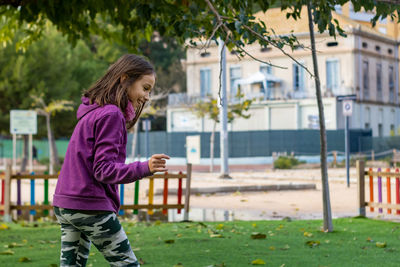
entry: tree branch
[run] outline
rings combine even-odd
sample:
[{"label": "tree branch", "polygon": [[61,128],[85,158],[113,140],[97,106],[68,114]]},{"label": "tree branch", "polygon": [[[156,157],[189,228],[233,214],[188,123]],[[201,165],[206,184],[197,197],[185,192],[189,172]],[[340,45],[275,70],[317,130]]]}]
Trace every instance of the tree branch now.
[{"label": "tree branch", "polygon": [[261,39],[267,42],[273,46],[278,49],[285,55],[291,59],[299,65],[303,67],[312,77],[314,77],[313,73],[305,66],[302,64],[300,62],[290,55],[285,51],[272,42],[271,42],[265,38],[265,37],[258,33],[248,26],[247,25],[243,25],[243,26],[255,35],[260,39]]}]

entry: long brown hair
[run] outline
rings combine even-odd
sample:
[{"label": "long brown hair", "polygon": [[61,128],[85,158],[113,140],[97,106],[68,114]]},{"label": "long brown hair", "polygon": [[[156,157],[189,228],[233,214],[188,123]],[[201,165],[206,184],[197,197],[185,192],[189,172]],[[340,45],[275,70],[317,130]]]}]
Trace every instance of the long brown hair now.
[{"label": "long brown hair", "polygon": [[[123,114],[127,107],[129,99],[127,90],[133,83],[144,75],[155,74],[154,67],[142,57],[132,54],[126,54],[121,57],[113,64],[109,67],[105,75],[101,78],[93,85],[89,89],[84,92],[84,96],[89,98],[91,104],[96,103],[101,106],[108,104],[113,104],[119,107]],[[134,126],[140,116],[145,104],[143,102],[143,105],[135,110],[136,115],[133,120],[126,123],[128,129]],[[127,74],[127,78],[121,82],[121,77]]]}]

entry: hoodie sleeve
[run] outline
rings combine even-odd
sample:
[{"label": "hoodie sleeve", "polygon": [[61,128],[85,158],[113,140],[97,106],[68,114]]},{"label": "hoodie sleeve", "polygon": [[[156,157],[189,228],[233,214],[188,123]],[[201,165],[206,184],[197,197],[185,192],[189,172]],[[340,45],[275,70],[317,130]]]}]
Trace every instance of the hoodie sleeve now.
[{"label": "hoodie sleeve", "polygon": [[[148,164],[148,161],[142,162],[137,161],[129,164],[118,162],[118,158],[120,157],[120,150],[125,145],[123,139],[124,138],[125,124],[124,120],[117,111],[107,114],[99,119],[95,124],[94,131],[95,138],[94,149],[94,156],[93,169],[94,177],[100,182],[108,184],[119,184],[130,183],[147,176],[151,175]],[[123,155],[124,159],[127,155]]]}]

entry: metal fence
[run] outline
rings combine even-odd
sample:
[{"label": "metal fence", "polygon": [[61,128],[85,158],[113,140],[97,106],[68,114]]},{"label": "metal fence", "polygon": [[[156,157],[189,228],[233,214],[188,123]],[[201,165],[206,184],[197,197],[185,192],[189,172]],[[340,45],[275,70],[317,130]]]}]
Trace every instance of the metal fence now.
[{"label": "metal fence", "polygon": [[[319,130],[272,130],[268,131],[255,131],[229,132],[229,157],[255,157],[272,156],[272,152],[279,152],[294,153],[300,155],[318,155],[320,152],[320,137]],[[165,132],[149,132],[149,155],[156,153],[168,153],[168,155],[175,157],[186,157],[186,136],[195,135],[200,135],[201,143],[201,158],[210,158],[210,132],[175,132],[171,133]],[[328,130],[327,135],[328,151],[344,151],[344,130]],[[350,130],[350,153],[358,153],[363,146],[360,142],[364,141],[364,137],[372,136],[371,130]],[[136,148],[136,155],[146,156],[145,133],[139,133]],[[220,155],[220,146],[219,131],[215,135],[214,155]],[[131,154],[132,134],[128,139],[127,152],[129,156]]]},{"label": "metal fence", "polygon": [[[248,157],[267,157],[272,156],[273,152],[309,156],[320,154],[320,141],[319,130],[308,130],[281,130],[257,131],[229,132],[229,157],[233,158]],[[148,137],[149,148],[148,155],[159,153],[166,153],[173,157],[186,157],[186,137],[190,135],[200,135],[201,143],[201,158],[210,158],[210,132],[174,132],[154,131],[148,133]],[[393,149],[400,150],[400,136],[384,137],[372,137],[372,130],[352,129],[350,132],[350,152],[354,155],[366,155],[367,159],[371,157],[379,158],[386,157],[392,154]],[[339,156],[344,150],[344,130],[327,130],[327,151],[338,151]],[[12,140],[3,138],[0,142],[0,158],[12,158]],[[34,140],[33,144],[37,147],[39,159],[48,157],[48,145],[47,140]],[[136,155],[146,156],[146,140],[144,132],[140,132],[137,138]],[[60,157],[64,157],[68,144],[68,140],[57,140],[56,143]],[[220,152],[220,145],[219,132],[215,132],[215,138],[214,155],[219,156]],[[128,134],[127,155],[131,155],[133,134]],[[18,139],[17,148],[17,157],[21,157],[23,146],[22,141]]]}]

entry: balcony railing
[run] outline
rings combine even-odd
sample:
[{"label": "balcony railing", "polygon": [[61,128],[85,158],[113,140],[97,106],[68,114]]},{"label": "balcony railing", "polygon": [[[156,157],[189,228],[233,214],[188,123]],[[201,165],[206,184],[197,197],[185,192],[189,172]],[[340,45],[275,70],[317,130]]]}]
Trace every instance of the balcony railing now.
[{"label": "balcony railing", "polygon": [[[311,98],[315,98],[315,93],[314,89],[310,89],[306,91],[294,91],[290,89],[278,88],[269,88],[266,93],[262,90],[257,92],[251,91],[250,92],[246,91],[243,92],[244,97],[241,99],[253,99],[257,103],[274,100],[302,99]],[[209,101],[210,98],[208,96],[202,97],[199,95],[189,95],[186,93],[176,93],[168,95],[168,106],[189,106],[194,104],[200,101]],[[323,97],[333,97],[339,95],[351,94],[352,92],[351,88],[340,88],[333,91],[323,91]],[[238,98],[233,93],[232,95],[228,94],[228,100],[232,103],[238,102]]]}]

